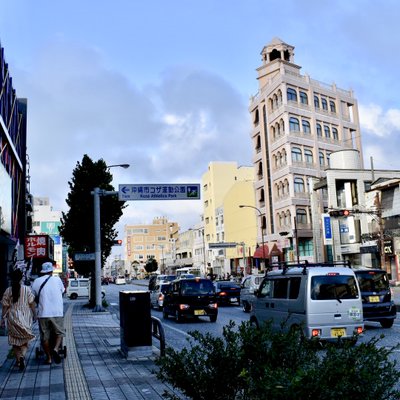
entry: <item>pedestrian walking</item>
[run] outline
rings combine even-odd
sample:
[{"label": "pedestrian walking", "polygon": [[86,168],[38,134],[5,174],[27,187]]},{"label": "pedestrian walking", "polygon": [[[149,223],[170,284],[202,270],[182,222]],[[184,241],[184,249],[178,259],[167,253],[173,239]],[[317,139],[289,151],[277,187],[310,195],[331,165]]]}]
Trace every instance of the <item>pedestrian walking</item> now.
[{"label": "pedestrian walking", "polygon": [[2,316],[1,323],[2,327],[6,326],[8,334],[8,342],[13,348],[14,355],[16,359],[16,364],[22,372],[26,367],[25,358],[29,342],[35,338],[32,331],[32,324],[36,317],[36,310],[35,297],[30,288],[22,284],[23,276],[21,269],[15,269],[10,273],[11,285],[4,293],[2,300]]},{"label": "pedestrian walking", "polygon": [[61,358],[59,354],[59,349],[62,343],[63,338],[65,334],[64,328],[63,307],[63,294],[65,290],[62,280],[57,276],[53,276],[53,264],[45,261],[40,272],[42,276],[33,281],[32,290],[37,298],[38,306],[38,318],[42,344],[46,357],[45,364],[51,364],[53,360],[57,364],[61,363]]}]

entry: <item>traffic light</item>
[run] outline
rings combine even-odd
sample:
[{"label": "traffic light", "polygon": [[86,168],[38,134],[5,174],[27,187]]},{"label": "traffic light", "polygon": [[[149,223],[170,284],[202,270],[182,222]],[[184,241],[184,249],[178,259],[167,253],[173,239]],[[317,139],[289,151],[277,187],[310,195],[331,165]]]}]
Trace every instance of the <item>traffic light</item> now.
[{"label": "traffic light", "polygon": [[121,246],[122,244],[122,240],[120,239],[116,239],[114,240],[113,241],[113,246]]},{"label": "traffic light", "polygon": [[337,217],[335,218],[342,217],[346,217],[350,216],[351,212],[349,210],[345,209],[346,210],[333,210],[329,211],[329,216],[332,217]]}]

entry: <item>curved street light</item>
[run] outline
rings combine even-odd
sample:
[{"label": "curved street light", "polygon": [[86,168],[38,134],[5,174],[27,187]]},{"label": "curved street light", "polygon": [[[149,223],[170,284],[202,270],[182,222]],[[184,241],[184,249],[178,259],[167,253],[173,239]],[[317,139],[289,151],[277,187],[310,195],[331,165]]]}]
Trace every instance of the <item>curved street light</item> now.
[{"label": "curved street light", "polygon": [[[265,253],[264,234],[264,229],[262,225],[260,226],[261,230],[261,235],[262,247],[263,261],[264,265],[264,269],[266,269]],[[260,218],[262,215],[262,213],[259,208],[249,205],[239,205],[239,208],[250,208],[255,209],[258,213]]]},{"label": "curved street light", "polygon": [[[101,294],[101,238],[100,215],[100,196],[115,195],[119,193],[116,191],[108,191],[95,187],[92,192],[94,199],[94,229],[95,251],[95,297],[96,305],[92,312],[101,312],[105,310],[102,305]],[[108,169],[114,167],[121,167],[125,169],[129,167],[129,164],[116,164],[114,165],[108,165],[106,166]]]}]

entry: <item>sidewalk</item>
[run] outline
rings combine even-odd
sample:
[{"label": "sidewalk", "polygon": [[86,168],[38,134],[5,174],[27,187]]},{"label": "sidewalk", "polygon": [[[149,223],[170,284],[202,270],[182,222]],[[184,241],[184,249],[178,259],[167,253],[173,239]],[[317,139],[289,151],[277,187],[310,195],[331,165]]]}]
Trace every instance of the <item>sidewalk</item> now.
[{"label": "sidewalk", "polygon": [[[95,313],[84,307],[85,301],[77,301],[66,304],[65,319],[66,336],[63,343],[67,350],[67,357],[62,359],[62,364],[44,365],[44,357],[36,354],[39,347],[39,336],[37,323],[35,329],[36,339],[31,342],[27,356],[27,369],[23,372],[18,372],[13,358],[7,358],[10,347],[6,336],[0,337],[0,399],[32,399],[83,400],[88,399],[101,400],[110,399],[114,400],[125,399],[163,399],[162,395],[165,390],[173,391],[171,387],[157,380],[156,376],[152,372],[157,368],[152,357],[145,357],[127,360],[120,352],[120,332],[119,321],[108,312]],[[157,340],[153,339],[153,344],[158,346]]]}]

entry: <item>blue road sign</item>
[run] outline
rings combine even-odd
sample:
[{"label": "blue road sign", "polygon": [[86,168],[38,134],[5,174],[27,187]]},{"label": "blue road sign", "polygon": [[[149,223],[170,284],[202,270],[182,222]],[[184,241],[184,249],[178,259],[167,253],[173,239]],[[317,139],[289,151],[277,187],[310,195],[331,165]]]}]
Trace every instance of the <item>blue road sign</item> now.
[{"label": "blue road sign", "polygon": [[120,184],[118,193],[120,201],[137,200],[196,200],[200,199],[200,184]]}]

